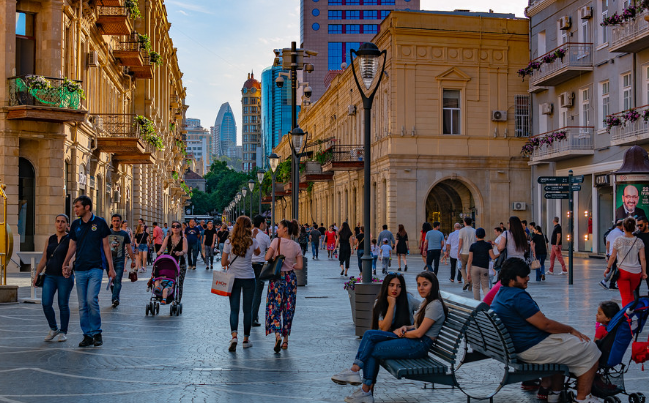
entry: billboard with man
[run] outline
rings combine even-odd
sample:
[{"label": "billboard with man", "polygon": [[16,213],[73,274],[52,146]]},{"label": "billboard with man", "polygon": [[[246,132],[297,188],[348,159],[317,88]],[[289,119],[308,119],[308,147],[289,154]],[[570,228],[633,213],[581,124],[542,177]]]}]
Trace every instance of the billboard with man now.
[{"label": "billboard with man", "polygon": [[616,210],[615,219],[618,220],[628,217],[634,217],[647,216],[645,211],[649,211],[649,185],[641,184],[620,184],[616,193],[616,206],[618,206]]}]

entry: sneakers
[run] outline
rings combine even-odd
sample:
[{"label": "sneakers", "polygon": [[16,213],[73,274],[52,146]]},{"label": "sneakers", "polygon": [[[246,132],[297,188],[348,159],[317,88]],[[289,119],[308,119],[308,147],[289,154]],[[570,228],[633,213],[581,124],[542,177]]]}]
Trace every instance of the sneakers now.
[{"label": "sneakers", "polygon": [[562,270],[560,274],[561,275],[567,275],[568,273],[568,271]]},{"label": "sneakers", "polygon": [[581,400],[579,400],[575,399],[575,402],[580,403],[601,403],[601,400],[597,398],[596,398],[591,394],[589,394],[585,399]]},{"label": "sneakers", "polygon": [[66,334],[61,332],[61,333],[58,334],[57,341],[59,342],[63,342],[67,341],[67,337]]},{"label": "sneakers", "polygon": [[86,347],[94,345],[94,342],[93,337],[85,335],[84,334],[84,339],[79,343],[79,347]]},{"label": "sneakers", "polygon": [[93,338],[94,346],[97,347],[103,345],[103,339],[101,333],[94,335]]},{"label": "sneakers", "polygon": [[230,340],[228,350],[229,352],[233,352],[236,351],[236,348],[238,341],[236,337],[235,337]]},{"label": "sneakers", "polygon": [[355,372],[350,369],[345,369],[345,370],[335,375],[331,378],[333,382],[342,385],[350,384],[353,385],[358,385],[362,384],[361,379],[359,372]]},{"label": "sneakers", "polygon": [[50,330],[48,334],[44,339],[44,341],[48,342],[53,340],[59,333],[60,335],[60,330]]},{"label": "sneakers", "polygon": [[119,305],[119,301],[118,300],[114,300],[112,303],[112,307],[115,308]]},{"label": "sneakers", "polygon": [[606,282],[606,280],[601,280],[599,283],[600,286],[605,289],[608,290],[609,288]]},{"label": "sneakers", "polygon": [[547,399],[548,403],[559,403],[561,400],[561,396],[560,392],[554,391],[550,391],[547,395]]},{"label": "sneakers", "polygon": [[244,340],[242,344],[242,346],[244,349],[249,348],[253,346],[253,343],[249,340]]},{"label": "sneakers", "polygon": [[348,396],[344,399],[345,402],[350,403],[374,403],[374,399],[372,394],[371,391],[366,393],[362,389],[362,388],[357,389],[352,395]]},{"label": "sneakers", "polygon": [[261,326],[261,324],[258,320],[254,320],[252,324],[253,327],[257,327]]}]

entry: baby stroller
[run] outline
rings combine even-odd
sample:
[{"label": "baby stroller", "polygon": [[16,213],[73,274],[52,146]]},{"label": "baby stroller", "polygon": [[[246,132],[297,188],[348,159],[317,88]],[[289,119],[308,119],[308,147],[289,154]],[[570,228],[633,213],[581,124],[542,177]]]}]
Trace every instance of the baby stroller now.
[{"label": "baby stroller", "polygon": [[[613,317],[607,326],[608,334],[602,339],[597,342],[598,346],[602,353],[599,362],[599,368],[594,380],[591,392],[593,396],[603,399],[605,403],[621,403],[621,399],[617,395],[622,394],[628,396],[629,403],[645,403],[645,397],[641,392],[630,393],[625,389],[624,376],[628,371],[631,359],[627,364],[623,363],[624,356],[632,342],[637,340],[639,335],[642,331],[649,315],[649,297],[637,297],[637,298],[622,309]],[[570,392],[568,401],[574,401],[574,395]]]},{"label": "baby stroller", "polygon": [[178,286],[180,273],[180,267],[174,258],[168,255],[162,255],[158,256],[153,264],[152,275],[148,285],[152,292],[150,300],[145,309],[147,317],[150,312],[152,316],[159,314],[160,304],[162,300],[162,294],[160,290],[156,290],[155,283],[158,280],[168,281],[172,283],[165,302],[170,305],[170,316],[174,315],[179,316],[182,312],[182,304],[179,300]]}]

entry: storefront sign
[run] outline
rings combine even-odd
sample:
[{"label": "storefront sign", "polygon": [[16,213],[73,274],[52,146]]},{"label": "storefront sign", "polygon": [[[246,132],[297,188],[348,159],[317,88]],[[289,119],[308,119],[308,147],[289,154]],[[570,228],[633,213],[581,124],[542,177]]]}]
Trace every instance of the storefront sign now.
[{"label": "storefront sign", "polygon": [[[647,216],[646,213],[649,209],[649,179],[646,183],[634,183],[620,184],[617,186],[616,197],[616,206],[615,219],[618,220],[628,217],[634,217]],[[648,180],[649,176],[645,175],[618,175],[618,177],[622,176],[633,177],[647,177]]]},{"label": "storefront sign", "polygon": [[642,182],[649,183],[649,175],[645,174],[623,174],[619,175],[616,175],[616,181],[619,182]]},{"label": "storefront sign", "polygon": [[79,175],[78,181],[79,189],[84,189],[85,191],[86,186],[87,176],[83,173],[80,172]]},{"label": "storefront sign", "polygon": [[598,186],[602,186],[609,185],[610,183],[610,176],[608,175],[598,175],[596,176],[595,177],[595,184]]}]

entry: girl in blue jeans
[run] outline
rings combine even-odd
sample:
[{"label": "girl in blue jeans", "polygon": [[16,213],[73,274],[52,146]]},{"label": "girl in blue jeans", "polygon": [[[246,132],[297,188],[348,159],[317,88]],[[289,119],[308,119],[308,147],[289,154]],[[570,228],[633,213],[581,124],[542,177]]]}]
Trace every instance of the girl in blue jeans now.
[{"label": "girl in blue jeans", "polygon": [[[344,402],[353,403],[374,403],[372,389],[375,383],[381,360],[390,359],[406,359],[423,358],[428,355],[428,351],[435,341],[440,331],[448,311],[440,295],[437,277],[431,272],[422,272],[417,277],[417,287],[419,294],[424,300],[415,316],[415,324],[411,326],[402,326],[391,332],[379,330],[369,330],[365,332],[352,367],[333,376],[332,380],[336,383],[358,385],[362,383],[362,387],[346,398]],[[363,369],[363,378],[361,381],[360,370]]]}]

